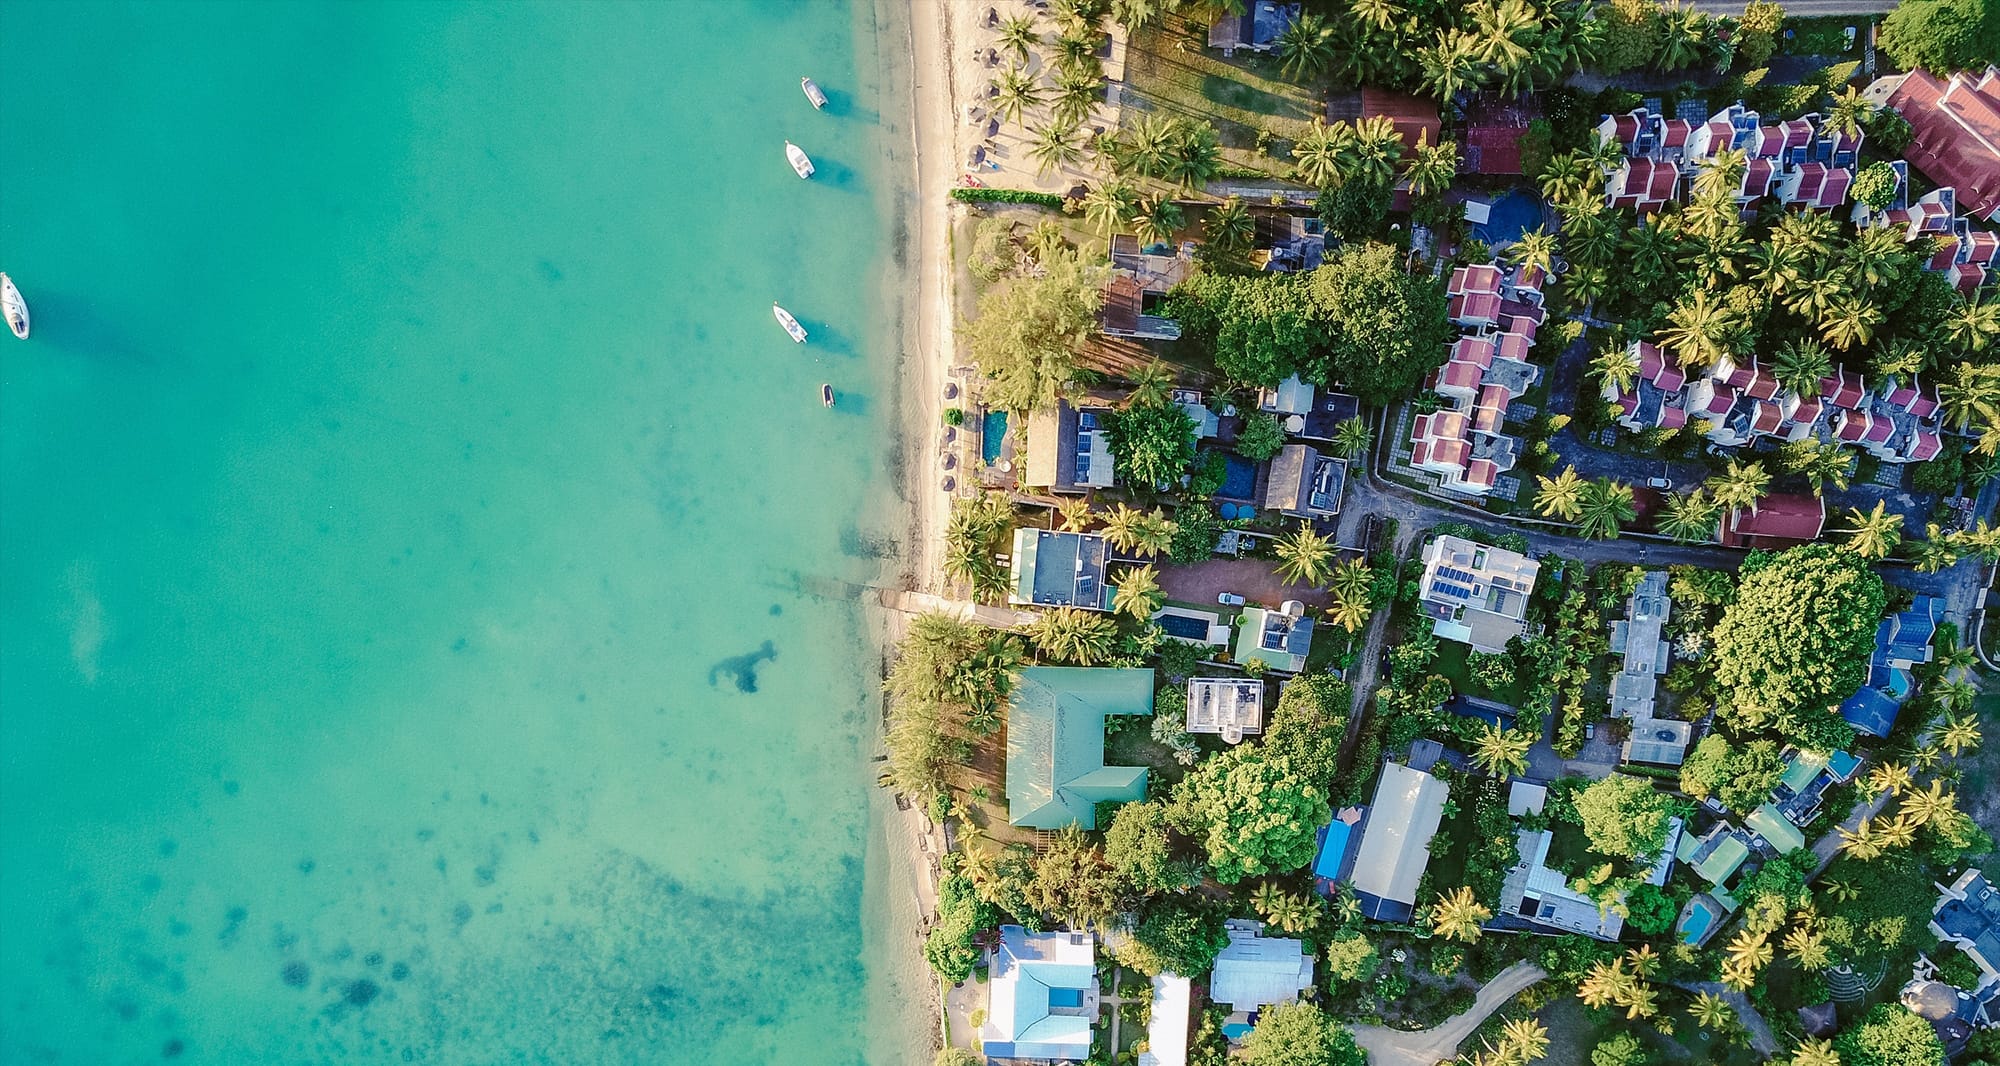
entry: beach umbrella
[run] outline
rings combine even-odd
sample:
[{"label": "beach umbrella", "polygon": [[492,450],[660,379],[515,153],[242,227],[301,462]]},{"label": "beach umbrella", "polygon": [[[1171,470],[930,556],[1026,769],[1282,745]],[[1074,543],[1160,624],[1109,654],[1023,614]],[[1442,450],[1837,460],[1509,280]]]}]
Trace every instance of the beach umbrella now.
[{"label": "beach umbrella", "polygon": [[942,491],[949,493],[955,491],[956,485],[955,478],[948,475],[942,479],[940,487]]},{"label": "beach umbrella", "polygon": [[941,455],[941,465],[943,469],[948,471],[954,469],[957,464],[957,456],[951,452],[946,452]]}]

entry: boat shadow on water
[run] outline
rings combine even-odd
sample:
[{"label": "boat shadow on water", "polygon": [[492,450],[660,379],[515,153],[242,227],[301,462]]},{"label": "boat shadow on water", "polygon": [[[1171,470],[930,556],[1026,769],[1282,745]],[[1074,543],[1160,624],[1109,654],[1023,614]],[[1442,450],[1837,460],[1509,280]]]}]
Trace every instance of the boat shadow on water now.
[{"label": "boat shadow on water", "polygon": [[867,394],[837,389],[837,402],[831,410],[837,414],[849,416],[862,416],[867,414],[872,403]]},{"label": "boat shadow on water", "polygon": [[859,174],[855,169],[835,160],[830,160],[815,156],[813,161],[814,169],[813,183],[849,192],[859,192],[862,188]]},{"label": "boat shadow on water", "polygon": [[808,333],[809,341],[807,346],[814,356],[826,355],[853,358],[859,353],[853,340],[828,322],[802,318],[797,319]]},{"label": "boat shadow on water", "polygon": [[[57,350],[64,354],[103,363],[154,366],[161,362],[153,350],[136,343],[110,319],[95,313],[90,302],[68,297],[60,292],[45,294],[37,291],[33,301],[34,327],[31,342],[42,352]],[[14,341],[12,337],[0,331],[0,340]]]},{"label": "boat shadow on water", "polygon": [[826,114],[845,119],[851,119],[878,126],[881,121],[881,112],[871,109],[864,109],[857,106],[851,94],[827,89],[828,104],[821,110]]}]

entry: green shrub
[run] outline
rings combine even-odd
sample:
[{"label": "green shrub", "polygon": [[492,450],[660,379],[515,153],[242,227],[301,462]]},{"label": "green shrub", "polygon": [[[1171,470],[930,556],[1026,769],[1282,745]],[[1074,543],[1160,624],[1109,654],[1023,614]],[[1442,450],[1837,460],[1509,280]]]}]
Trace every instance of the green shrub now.
[{"label": "green shrub", "polygon": [[955,427],[962,426],[965,421],[965,414],[962,408],[955,407],[945,408],[942,414],[943,425]]},{"label": "green shrub", "polygon": [[1031,204],[1060,209],[1063,205],[1063,198],[1059,195],[1023,190],[961,187],[952,189],[950,195],[953,199],[967,203],[992,203]]}]

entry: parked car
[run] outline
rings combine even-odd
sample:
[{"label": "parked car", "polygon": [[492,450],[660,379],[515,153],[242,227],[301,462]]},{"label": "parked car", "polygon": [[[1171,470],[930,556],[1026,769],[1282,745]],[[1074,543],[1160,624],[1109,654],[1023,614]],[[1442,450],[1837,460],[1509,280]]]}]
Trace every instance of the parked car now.
[{"label": "parked car", "polygon": [[1218,595],[1217,600],[1218,604],[1226,606],[1241,607],[1248,601],[1241,595],[1224,592]]},{"label": "parked car", "polygon": [[1673,487],[1671,480],[1665,477],[1651,477],[1646,480],[1646,487],[1653,489],[1664,490],[1671,490]]}]

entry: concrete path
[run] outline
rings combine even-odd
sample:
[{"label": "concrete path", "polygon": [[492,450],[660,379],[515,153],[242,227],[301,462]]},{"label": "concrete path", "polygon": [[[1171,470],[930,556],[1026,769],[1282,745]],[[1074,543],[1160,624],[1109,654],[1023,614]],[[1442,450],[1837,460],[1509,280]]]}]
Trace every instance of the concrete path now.
[{"label": "concrete path", "polygon": [[1549,976],[1539,967],[1526,962],[1518,962],[1499,974],[1479,990],[1472,1008],[1431,1029],[1415,1032],[1406,1032],[1375,1026],[1355,1026],[1352,1030],[1358,1044],[1368,1053],[1371,1066],[1432,1066],[1457,1055],[1460,1043],[1468,1037],[1495,1011],[1520,992]]}]

